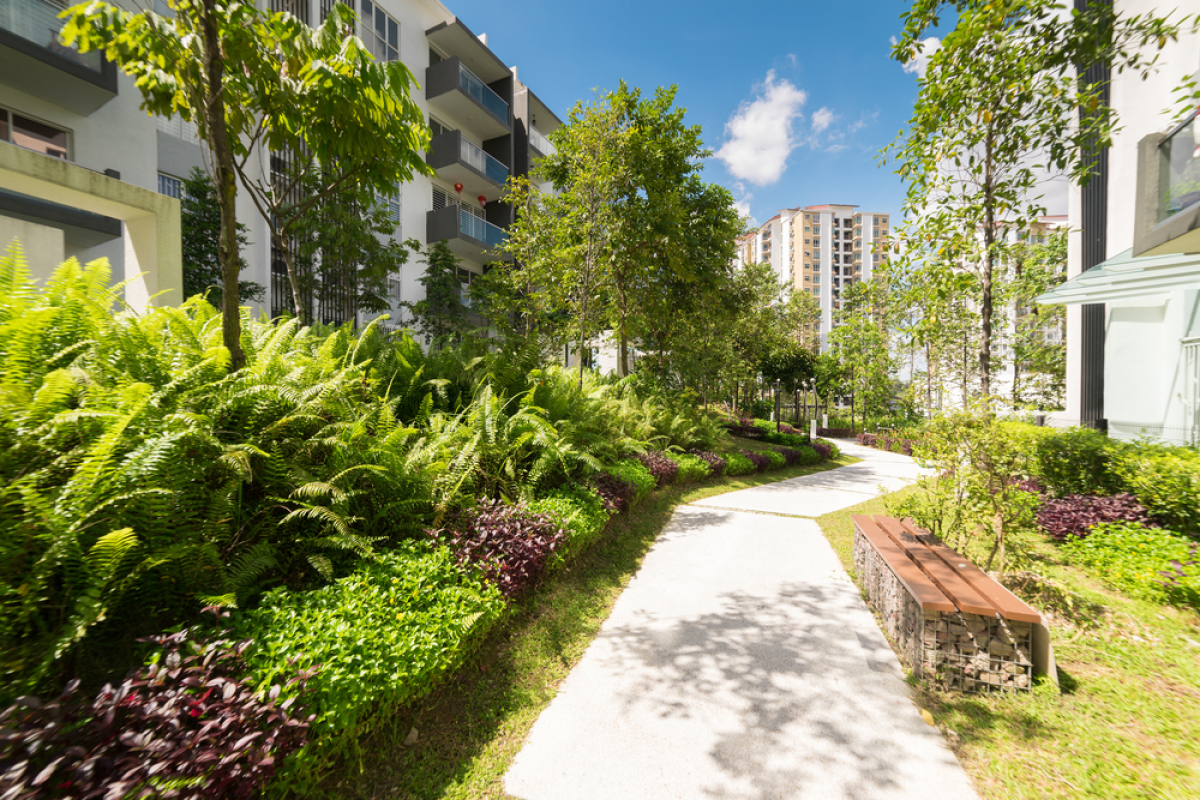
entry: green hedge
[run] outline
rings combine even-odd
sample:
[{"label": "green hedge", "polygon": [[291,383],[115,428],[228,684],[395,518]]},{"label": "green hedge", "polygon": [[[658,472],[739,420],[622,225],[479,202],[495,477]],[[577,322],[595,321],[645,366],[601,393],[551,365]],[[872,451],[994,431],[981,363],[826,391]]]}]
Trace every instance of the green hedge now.
[{"label": "green hedge", "polygon": [[1200,568],[1196,566],[1197,544],[1186,538],[1162,529],[1151,528],[1135,523],[1107,523],[1095,526],[1088,537],[1068,540],[1061,547],[1071,561],[1088,569],[1115,588],[1145,599],[1200,608]]},{"label": "green hedge", "polygon": [[726,476],[738,476],[752,473],[756,471],[756,467],[752,461],[739,453],[735,452],[731,452],[723,455],[727,462]]},{"label": "green hedge", "polygon": [[305,705],[315,715],[314,732],[362,728],[372,715],[426,694],[451,670],[505,606],[498,590],[459,568],[449,550],[420,542],[408,542],[372,561],[366,561],[352,574],[322,588],[302,593],[279,588],[267,594],[259,607],[236,616],[236,633],[254,642],[246,654],[253,684],[264,685],[300,670],[317,667]]},{"label": "green hedge", "polygon": [[679,472],[676,479],[678,483],[691,482],[704,480],[711,476],[712,472],[707,462],[697,456],[684,453],[680,454],[672,453],[665,454],[679,466]]},{"label": "green hedge", "polygon": [[581,486],[572,485],[550,491],[528,504],[531,511],[549,514],[567,531],[570,538],[567,547],[556,554],[560,560],[585,548],[599,536],[610,518],[600,497],[593,491]]},{"label": "green hedge", "polygon": [[630,459],[624,459],[613,465],[605,467],[605,471],[611,475],[634,485],[637,489],[636,500],[640,500],[656,487],[656,480],[652,473],[640,462]]}]

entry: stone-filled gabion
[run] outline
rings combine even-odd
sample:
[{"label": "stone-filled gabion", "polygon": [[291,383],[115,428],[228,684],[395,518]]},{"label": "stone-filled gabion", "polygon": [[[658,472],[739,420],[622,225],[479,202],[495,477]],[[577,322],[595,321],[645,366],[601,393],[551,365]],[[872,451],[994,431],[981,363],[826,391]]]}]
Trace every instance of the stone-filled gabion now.
[{"label": "stone-filled gabion", "polygon": [[923,610],[881,555],[861,532],[855,531],[854,562],[867,595],[868,603],[882,618],[884,630],[898,652],[902,661],[917,674],[946,688],[973,693],[1007,690],[1029,690],[1032,685],[1032,624],[959,612],[947,613]]}]

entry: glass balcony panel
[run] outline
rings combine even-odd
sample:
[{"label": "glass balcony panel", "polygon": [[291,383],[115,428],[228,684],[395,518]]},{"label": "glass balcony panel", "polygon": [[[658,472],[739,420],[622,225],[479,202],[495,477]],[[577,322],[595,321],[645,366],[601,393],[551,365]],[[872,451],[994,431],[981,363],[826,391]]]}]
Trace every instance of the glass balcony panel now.
[{"label": "glass balcony panel", "polygon": [[460,138],[460,156],[463,162],[486,175],[495,182],[503,184],[508,180],[509,169],[502,163],[465,138]]},{"label": "glass balcony panel", "polygon": [[554,154],[555,149],[546,136],[532,126],[529,129],[529,136],[530,144],[541,153],[548,156]]},{"label": "glass balcony panel", "polygon": [[77,50],[62,45],[59,40],[59,33],[64,25],[64,20],[58,19],[58,15],[67,6],[45,0],[4,0],[0,5],[0,27],[98,73],[102,71],[101,54],[98,50],[81,55]]},{"label": "glass balcony panel", "polygon": [[462,90],[479,102],[501,120],[508,121],[508,104],[502,99],[467,68],[460,63],[459,68],[460,86]]},{"label": "glass balcony panel", "polygon": [[465,208],[459,208],[460,220],[460,231],[464,235],[483,242],[490,248],[499,246],[506,241],[506,231],[476,216]]},{"label": "glass balcony panel", "polygon": [[1162,165],[1160,172],[1160,201],[1158,222],[1162,222],[1187,207],[1200,201],[1200,144],[1195,139],[1196,121],[1195,115],[1191,120],[1177,128],[1160,146]]}]

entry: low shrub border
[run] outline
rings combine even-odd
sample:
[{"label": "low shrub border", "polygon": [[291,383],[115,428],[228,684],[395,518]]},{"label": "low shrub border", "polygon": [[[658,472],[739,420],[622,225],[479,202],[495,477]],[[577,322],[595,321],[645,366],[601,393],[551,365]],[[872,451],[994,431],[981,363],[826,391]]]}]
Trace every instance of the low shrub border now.
[{"label": "low shrub border", "polygon": [[[272,793],[306,795],[322,783],[350,743],[370,734],[397,709],[442,686],[516,604],[554,568],[601,536],[611,515],[643,500],[651,491],[670,482],[722,478],[731,462],[751,473],[818,463],[822,449],[827,458],[836,457],[836,448],[820,443],[800,450],[681,454],[654,453],[623,461],[594,476],[590,487],[568,486],[550,490],[541,498],[513,505],[494,500],[450,516],[442,529],[429,531],[429,542],[410,542],[379,555],[345,578],[306,593],[277,589],[265,596],[260,608],[238,614],[233,629],[250,644],[241,644],[225,669],[235,671],[213,684],[232,688],[214,708],[266,693],[271,698],[261,714],[248,705],[250,725],[261,716],[276,747],[244,750],[254,758],[227,758],[232,777],[218,779],[223,796],[247,796],[261,791],[264,779],[281,769]],[[13,705],[4,715],[20,729],[3,740],[5,763],[14,767],[22,747],[45,741],[66,712],[71,719],[72,745],[87,753],[100,745],[87,740],[100,717],[70,692],[37,717]],[[183,796],[200,798],[213,790],[188,748],[175,748],[170,762],[156,770],[195,783]],[[303,745],[308,723],[298,725],[283,711],[271,711],[277,698],[311,716],[312,741],[281,763],[282,755]],[[150,786],[145,768],[121,767],[132,791]],[[17,776],[28,783],[28,798],[53,797],[34,774]],[[200,708],[211,696],[190,690],[175,693],[187,708]],[[155,666],[123,692],[155,688]],[[211,749],[222,759],[233,740],[215,739]],[[173,661],[195,671],[194,657],[179,662],[177,641]],[[280,683],[290,684],[280,697]]]}]

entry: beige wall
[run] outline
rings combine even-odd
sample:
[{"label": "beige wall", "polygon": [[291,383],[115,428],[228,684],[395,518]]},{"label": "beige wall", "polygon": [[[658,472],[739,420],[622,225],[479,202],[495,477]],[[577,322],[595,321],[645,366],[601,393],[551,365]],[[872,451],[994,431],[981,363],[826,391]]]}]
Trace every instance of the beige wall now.
[{"label": "beige wall", "polygon": [[0,253],[7,255],[10,247],[15,241],[19,244],[24,261],[34,278],[44,282],[65,258],[64,233],[58,229],[0,215]]}]

